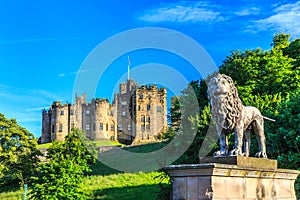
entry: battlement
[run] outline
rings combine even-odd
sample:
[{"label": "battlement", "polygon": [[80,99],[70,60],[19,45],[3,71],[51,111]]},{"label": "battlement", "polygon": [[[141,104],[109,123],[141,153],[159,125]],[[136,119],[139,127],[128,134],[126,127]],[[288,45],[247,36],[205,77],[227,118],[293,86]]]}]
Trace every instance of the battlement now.
[{"label": "battlement", "polygon": [[113,103],[111,104],[107,98],[94,98],[87,102],[85,93],[78,97],[76,93],[76,100],[73,104],[63,103],[55,100],[48,110],[43,110],[42,131],[42,142],[46,143],[54,140],[63,141],[66,135],[70,132],[72,128],[78,128],[86,132],[86,137],[92,140],[117,140],[126,143],[154,141],[155,136],[167,128],[167,121],[166,117],[167,113],[166,104],[166,88],[159,88],[155,85],[144,85],[138,88],[138,83],[133,81],[131,78],[125,83],[120,83],[120,92],[114,95]]},{"label": "battlement", "polygon": [[158,88],[156,85],[156,84],[152,85],[143,85],[138,88],[138,91],[147,91],[154,92],[152,91],[157,92],[166,93],[166,89],[164,88]]},{"label": "battlement", "polygon": [[95,102],[96,103],[105,104],[109,103],[109,100],[107,98],[103,98],[99,99],[101,98],[95,98],[97,99],[92,99],[92,103]]}]

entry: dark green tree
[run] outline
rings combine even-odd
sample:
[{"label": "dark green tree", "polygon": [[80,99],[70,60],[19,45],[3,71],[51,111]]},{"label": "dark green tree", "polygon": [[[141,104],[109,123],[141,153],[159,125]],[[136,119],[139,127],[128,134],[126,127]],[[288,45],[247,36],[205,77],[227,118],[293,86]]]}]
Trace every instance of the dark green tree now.
[{"label": "dark green tree", "polygon": [[85,191],[83,191],[81,186],[84,176],[84,172],[90,172],[89,163],[94,163],[95,159],[87,149],[86,145],[84,144],[86,140],[84,136],[82,131],[75,129],[65,137],[65,142],[54,142],[48,151],[48,157],[47,155],[48,162],[39,166],[38,173],[32,177],[32,183],[30,195],[30,199],[47,199],[56,200],[67,199],[69,200],[86,199],[88,195]]},{"label": "dark green tree", "polygon": [[273,40],[271,46],[276,49],[283,49],[289,46],[290,42],[290,36],[292,35],[284,33],[278,33],[280,34],[275,34],[273,38]]},{"label": "dark green tree", "polygon": [[0,189],[4,186],[15,185],[27,183],[34,170],[39,162],[38,156],[40,153],[37,149],[37,140],[32,133],[31,133],[23,127],[17,124],[17,121],[14,119],[7,119],[4,115],[0,113]]},{"label": "dark green tree", "polygon": [[283,50],[284,55],[288,56],[293,59],[294,59],[293,64],[293,68],[294,70],[298,69],[299,71],[300,63],[300,39],[296,39],[294,40],[285,48]]}]

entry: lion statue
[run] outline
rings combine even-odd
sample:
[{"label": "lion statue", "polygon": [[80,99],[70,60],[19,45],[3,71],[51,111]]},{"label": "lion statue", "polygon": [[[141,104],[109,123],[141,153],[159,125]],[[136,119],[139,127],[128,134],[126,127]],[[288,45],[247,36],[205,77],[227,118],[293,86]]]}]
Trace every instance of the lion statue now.
[{"label": "lion statue", "polygon": [[[238,96],[238,93],[231,77],[223,74],[216,73],[207,79],[208,91],[208,96],[210,101],[212,118],[216,125],[216,130],[218,134],[220,142],[220,151],[215,152],[215,156],[240,155],[245,156],[249,156],[250,144],[250,133],[254,132],[257,137],[259,148],[259,152],[256,153],[255,157],[260,157],[267,158],[264,131],[264,118],[272,120],[263,116],[257,108],[250,106],[244,106]],[[227,135],[234,132],[235,136],[235,145],[233,150],[228,155],[228,142]]]}]

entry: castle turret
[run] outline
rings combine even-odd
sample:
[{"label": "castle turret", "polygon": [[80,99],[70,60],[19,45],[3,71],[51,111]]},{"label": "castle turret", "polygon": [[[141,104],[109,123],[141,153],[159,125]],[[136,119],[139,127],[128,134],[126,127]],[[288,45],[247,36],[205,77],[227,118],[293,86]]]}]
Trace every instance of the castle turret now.
[{"label": "castle turret", "polygon": [[51,110],[49,110],[43,109],[42,114],[42,132],[41,143],[46,143],[51,142]]},{"label": "castle turret", "polygon": [[135,114],[133,114],[136,127],[134,142],[138,143],[141,142],[146,142],[153,141],[157,140],[157,136],[161,133],[167,130],[168,125],[167,122],[166,92],[165,88],[158,89],[155,84],[151,86],[144,85],[137,89],[135,93],[135,106],[134,110]]},{"label": "castle turret", "polygon": [[68,110],[69,112],[68,105],[69,104],[66,104],[62,105],[61,102],[57,101],[54,101],[52,105],[50,109],[51,109],[51,139],[54,140],[60,141],[64,141],[66,135],[68,134],[69,128],[68,129],[69,123],[69,119],[68,114],[69,116]]}]

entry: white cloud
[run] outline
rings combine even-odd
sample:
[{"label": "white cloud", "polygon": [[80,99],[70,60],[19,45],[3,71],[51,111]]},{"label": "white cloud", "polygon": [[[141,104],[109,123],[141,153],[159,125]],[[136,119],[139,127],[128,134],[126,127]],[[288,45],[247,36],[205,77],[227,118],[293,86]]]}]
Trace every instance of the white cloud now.
[{"label": "white cloud", "polygon": [[214,10],[213,6],[212,6],[206,2],[181,1],[176,3],[163,4],[157,8],[144,11],[143,15],[139,17],[140,20],[150,22],[170,22],[191,23],[213,23],[221,21],[224,21],[224,17],[221,16],[220,13]]},{"label": "white cloud", "polygon": [[15,118],[19,124],[23,126],[37,136],[40,135],[41,129],[40,125],[42,116],[42,109],[44,108],[48,109],[50,104],[55,100],[62,99],[57,95],[44,90],[36,89],[25,89],[12,86],[8,85],[0,84],[0,112],[4,114],[8,118]]},{"label": "white cloud", "polygon": [[235,15],[239,16],[243,16],[258,15],[260,13],[259,9],[256,7],[250,7],[252,8],[247,8],[234,12]]},{"label": "white cloud", "polygon": [[61,41],[66,40],[76,40],[87,39],[84,37],[64,37],[62,38],[22,38],[14,40],[0,40],[0,44],[18,44],[27,43],[44,42]]},{"label": "white cloud", "polygon": [[279,32],[284,32],[289,33],[295,36],[300,36],[300,1],[297,2],[293,4],[285,4],[278,7],[273,10],[273,15],[263,19],[257,20],[255,23],[256,27],[261,30],[265,30],[272,29]]},{"label": "white cloud", "polygon": [[57,76],[60,77],[64,77],[66,75],[63,73],[61,73]]},{"label": "white cloud", "polygon": [[49,105],[46,106],[33,108],[28,108],[24,110],[25,112],[34,111],[43,111],[41,110],[49,108]]},{"label": "white cloud", "polygon": [[84,73],[94,71],[99,70],[99,68],[91,68],[87,69],[81,70],[70,72],[62,73],[58,74],[58,77],[61,78],[68,76],[75,76],[81,73]]}]

